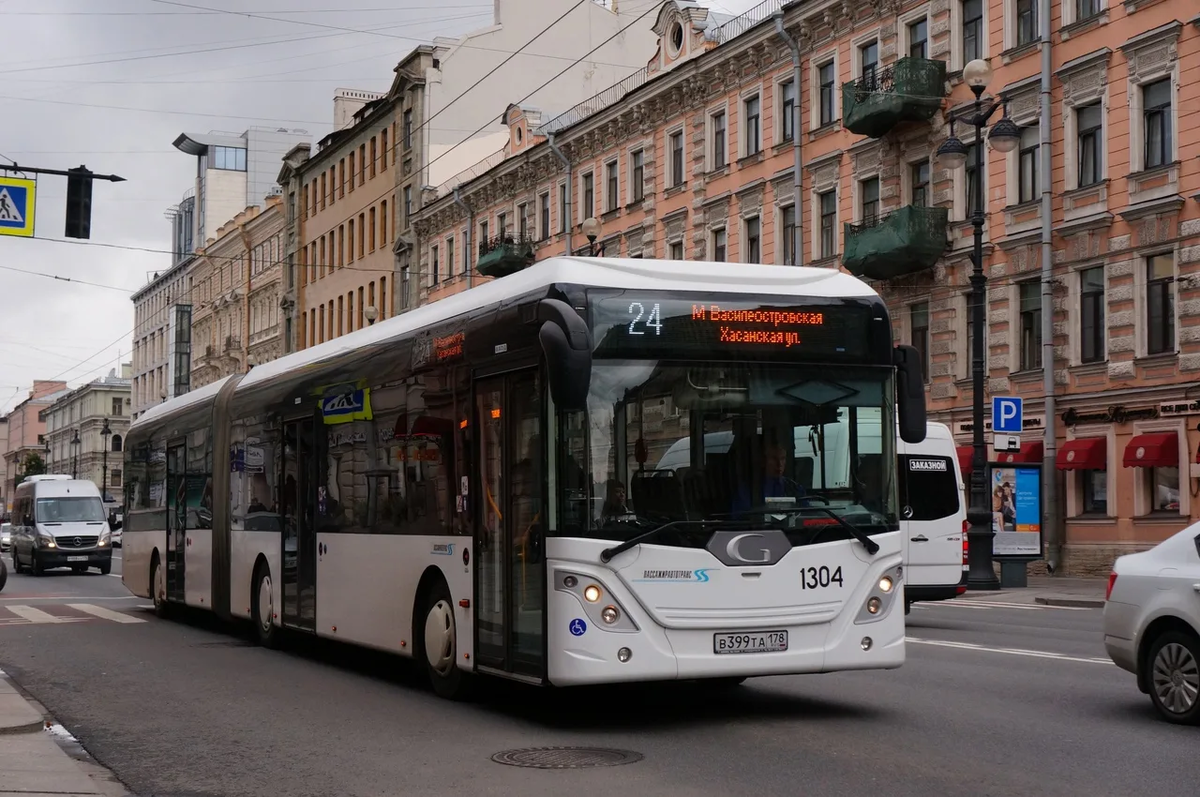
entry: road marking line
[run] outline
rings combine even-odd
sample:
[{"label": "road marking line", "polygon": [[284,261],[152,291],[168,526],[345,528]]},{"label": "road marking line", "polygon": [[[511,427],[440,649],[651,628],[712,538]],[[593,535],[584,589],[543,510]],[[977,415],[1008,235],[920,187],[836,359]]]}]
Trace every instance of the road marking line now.
[{"label": "road marking line", "polygon": [[1083,607],[1035,604],[996,602],[972,599],[959,599],[946,601],[918,602],[913,605],[928,608],[935,607],[958,608],[998,608],[1039,611],[1052,610],[1079,611],[1092,611],[1092,607]]},{"label": "road marking line", "polygon": [[89,596],[63,595],[23,595],[25,596],[0,597],[0,602],[21,600],[26,601],[53,601],[58,602],[66,599],[87,601],[98,600],[103,600],[107,601],[116,600],[130,600],[137,599],[137,596]]},{"label": "road marking line", "polygon": [[1050,652],[1010,648],[992,647],[971,643],[924,639],[907,637],[906,642],[926,645],[994,653],[1086,663],[1099,664],[1114,664],[1109,658],[1090,657],[1080,657]]},{"label": "road marking line", "polygon": [[8,610],[31,623],[39,623],[44,624],[69,622],[69,619],[57,617],[32,606],[22,605],[9,605]]},{"label": "road marking line", "polygon": [[143,619],[132,616],[94,605],[83,603],[72,603],[66,605],[71,608],[90,614],[97,617],[119,623],[142,623],[147,622]]}]

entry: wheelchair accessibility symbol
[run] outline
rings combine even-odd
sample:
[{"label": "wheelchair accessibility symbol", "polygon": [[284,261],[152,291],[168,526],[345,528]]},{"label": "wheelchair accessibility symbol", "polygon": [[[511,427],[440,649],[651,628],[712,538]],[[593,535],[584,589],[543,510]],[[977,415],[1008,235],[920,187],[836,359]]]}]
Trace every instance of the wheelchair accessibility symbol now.
[{"label": "wheelchair accessibility symbol", "polygon": [[573,619],[569,626],[570,633],[575,636],[581,636],[586,632],[587,628],[585,621],[581,619]]}]

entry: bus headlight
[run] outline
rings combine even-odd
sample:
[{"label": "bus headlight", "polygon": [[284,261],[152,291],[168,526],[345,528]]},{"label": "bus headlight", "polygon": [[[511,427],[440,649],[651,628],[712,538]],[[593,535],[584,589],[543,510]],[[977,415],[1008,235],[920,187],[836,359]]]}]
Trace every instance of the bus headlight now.
[{"label": "bus headlight", "polygon": [[601,589],[593,584],[586,587],[583,592],[585,600],[591,603],[595,603],[599,601],[602,595]]},{"label": "bus headlight", "polygon": [[551,622],[562,624],[564,628],[575,618],[581,618],[577,612],[581,611],[593,627],[608,632],[636,632],[640,630],[627,609],[602,580],[587,574],[556,569],[553,573],[553,591],[571,595],[579,608],[565,618],[559,616]]},{"label": "bus headlight", "polygon": [[890,576],[884,575],[879,581],[878,587],[881,592],[885,593],[889,593],[893,590],[894,583]]},{"label": "bus headlight", "polygon": [[875,622],[889,615],[897,596],[902,577],[902,571],[901,566],[896,566],[884,572],[875,583],[865,599],[855,620],[856,624]]},{"label": "bus headlight", "polygon": [[617,622],[620,618],[620,612],[615,606],[609,605],[604,608],[601,613],[602,620],[607,624],[611,625]]}]

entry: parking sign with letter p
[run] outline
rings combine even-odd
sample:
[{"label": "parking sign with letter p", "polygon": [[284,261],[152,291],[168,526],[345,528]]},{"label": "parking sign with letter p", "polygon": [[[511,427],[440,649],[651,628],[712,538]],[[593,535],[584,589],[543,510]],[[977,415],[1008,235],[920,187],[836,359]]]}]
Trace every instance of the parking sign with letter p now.
[{"label": "parking sign with letter p", "polygon": [[999,434],[1021,434],[1023,430],[1023,400],[1018,397],[1010,397],[994,396],[992,410],[992,432]]}]

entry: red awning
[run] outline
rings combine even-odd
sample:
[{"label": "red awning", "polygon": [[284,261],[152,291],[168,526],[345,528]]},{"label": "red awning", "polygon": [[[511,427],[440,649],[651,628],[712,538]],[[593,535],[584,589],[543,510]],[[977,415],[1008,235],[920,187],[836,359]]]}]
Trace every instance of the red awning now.
[{"label": "red awning", "polygon": [[972,471],[973,451],[973,446],[958,446],[956,449],[956,454],[959,462],[960,470],[965,480],[970,477]]},{"label": "red awning", "polygon": [[1042,463],[1044,456],[1044,446],[1041,440],[1023,443],[1018,452],[1005,452],[996,454],[996,461],[1004,463]]},{"label": "red awning", "polygon": [[1144,434],[1135,436],[1130,440],[1124,451],[1123,463],[1125,467],[1175,467],[1179,464],[1177,432],[1169,432]]},{"label": "red awning", "polygon": [[1068,440],[1058,452],[1056,458],[1056,467],[1060,470],[1105,470],[1107,463],[1107,440],[1103,438],[1079,438]]}]

